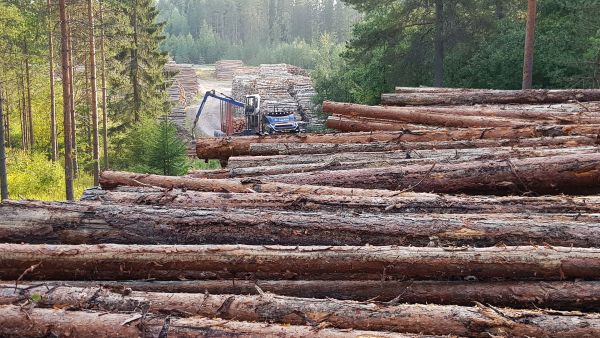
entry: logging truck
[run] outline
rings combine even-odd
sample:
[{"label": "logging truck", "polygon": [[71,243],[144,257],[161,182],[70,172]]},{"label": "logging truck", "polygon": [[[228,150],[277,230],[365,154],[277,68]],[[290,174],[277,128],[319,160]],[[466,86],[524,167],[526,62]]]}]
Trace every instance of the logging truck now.
[{"label": "logging truck", "polygon": [[[195,135],[195,131],[200,117],[205,107],[207,100],[212,97],[222,102],[221,107],[221,129],[215,132],[215,137],[231,136],[232,135],[241,136],[260,135],[290,133],[297,133],[301,132],[301,123],[297,121],[294,112],[279,109],[275,104],[273,111],[267,112],[263,111],[261,104],[261,99],[260,95],[246,95],[244,102],[240,102],[222,93],[218,93],[214,90],[206,92],[196,115],[193,126],[192,134]],[[234,107],[242,108],[244,112],[245,123],[243,131],[235,133],[233,122],[233,117]]]}]

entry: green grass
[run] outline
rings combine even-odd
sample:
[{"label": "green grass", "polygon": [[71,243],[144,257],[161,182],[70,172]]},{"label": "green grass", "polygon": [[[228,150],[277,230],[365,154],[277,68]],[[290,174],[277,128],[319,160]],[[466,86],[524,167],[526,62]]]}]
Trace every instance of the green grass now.
[{"label": "green grass", "polygon": [[[15,200],[23,200],[27,199],[47,201],[61,201],[65,200],[65,191],[64,168],[60,163],[53,163],[47,159],[46,155],[41,153],[31,153],[13,149],[8,149],[7,156],[7,168],[9,191],[9,198]],[[80,197],[84,190],[93,186],[93,177],[87,173],[81,172],[78,179],[74,181],[74,193],[77,200]]]}]

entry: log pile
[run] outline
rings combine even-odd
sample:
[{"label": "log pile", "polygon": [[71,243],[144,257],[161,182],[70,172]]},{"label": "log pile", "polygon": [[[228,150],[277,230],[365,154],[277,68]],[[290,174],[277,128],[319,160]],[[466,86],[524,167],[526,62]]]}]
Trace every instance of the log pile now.
[{"label": "log pile", "polygon": [[272,111],[277,107],[281,110],[300,113],[298,117],[312,124],[318,124],[312,100],[316,93],[314,89],[309,75],[307,71],[301,68],[295,66],[284,64],[263,64],[257,67],[251,67],[238,70],[235,75],[232,86],[232,96],[238,100],[243,100],[246,95],[259,94],[263,102],[263,108],[267,111]]},{"label": "log pile", "polygon": [[239,60],[221,60],[216,62],[215,66],[216,76],[218,80],[232,80],[236,71],[244,66],[243,61]]},{"label": "log pile", "polygon": [[[79,202],[6,201],[0,205],[0,276],[0,336],[138,336],[209,337],[216,336],[349,337],[432,337],[437,336],[600,337],[600,156],[595,112],[580,114],[577,102],[503,109],[493,106],[470,106],[451,114],[452,107],[396,107],[387,123],[405,125],[403,130],[346,133],[260,136],[197,140],[199,157],[223,160],[222,169],[189,172],[188,176],[176,177],[106,171],[101,176],[101,187],[87,190]],[[437,124],[449,115],[454,126],[422,125],[428,113]],[[372,119],[378,117],[342,115],[351,119]],[[413,89],[425,93],[432,89]]]}]

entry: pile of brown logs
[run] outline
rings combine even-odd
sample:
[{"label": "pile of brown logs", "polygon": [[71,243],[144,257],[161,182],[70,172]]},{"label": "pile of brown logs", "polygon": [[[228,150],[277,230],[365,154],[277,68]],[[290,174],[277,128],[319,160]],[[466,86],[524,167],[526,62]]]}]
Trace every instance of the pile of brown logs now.
[{"label": "pile of brown logs", "polygon": [[[519,111],[520,117],[504,115],[451,115],[466,121],[481,121],[482,125],[445,128],[423,127],[420,121],[410,121],[411,128],[399,131],[259,136],[197,140],[198,157],[223,160],[222,169],[190,172],[186,177],[172,177],[122,172],[103,172],[100,187],[86,191],[79,202],[7,201],[0,205],[0,243],[0,336],[35,337],[57,336],[190,337],[236,336],[327,337],[505,337],[600,337],[600,160],[598,130],[592,112],[579,116],[585,123],[563,124],[564,119],[576,118],[576,103],[531,107]],[[493,126],[491,121],[518,119],[553,120],[549,123]]]}]

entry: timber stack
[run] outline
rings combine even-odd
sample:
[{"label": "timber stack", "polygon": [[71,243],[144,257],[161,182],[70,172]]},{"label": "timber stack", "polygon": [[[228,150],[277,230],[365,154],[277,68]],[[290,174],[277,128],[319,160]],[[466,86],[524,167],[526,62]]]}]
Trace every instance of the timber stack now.
[{"label": "timber stack", "polygon": [[515,104],[492,98],[499,92],[421,88],[399,88],[399,94],[409,91],[411,99],[394,97],[394,106],[369,107],[327,102],[323,107],[348,120],[371,119],[385,125],[402,125],[404,129],[330,134],[307,134],[198,139],[197,152],[201,159],[218,159],[227,164],[222,169],[195,171],[181,178],[111,171],[102,173],[101,187],[87,190],[79,202],[6,201],[0,208],[0,257],[0,336],[45,336],[52,335],[148,337],[269,336],[296,337],[491,337],[600,337],[600,155],[598,145],[600,106],[594,99],[599,91],[502,93],[503,100],[510,96]]},{"label": "timber stack", "polygon": [[218,80],[232,80],[234,75],[238,69],[244,67],[243,61],[239,60],[221,60],[216,62],[215,67],[216,72],[216,76]]}]

